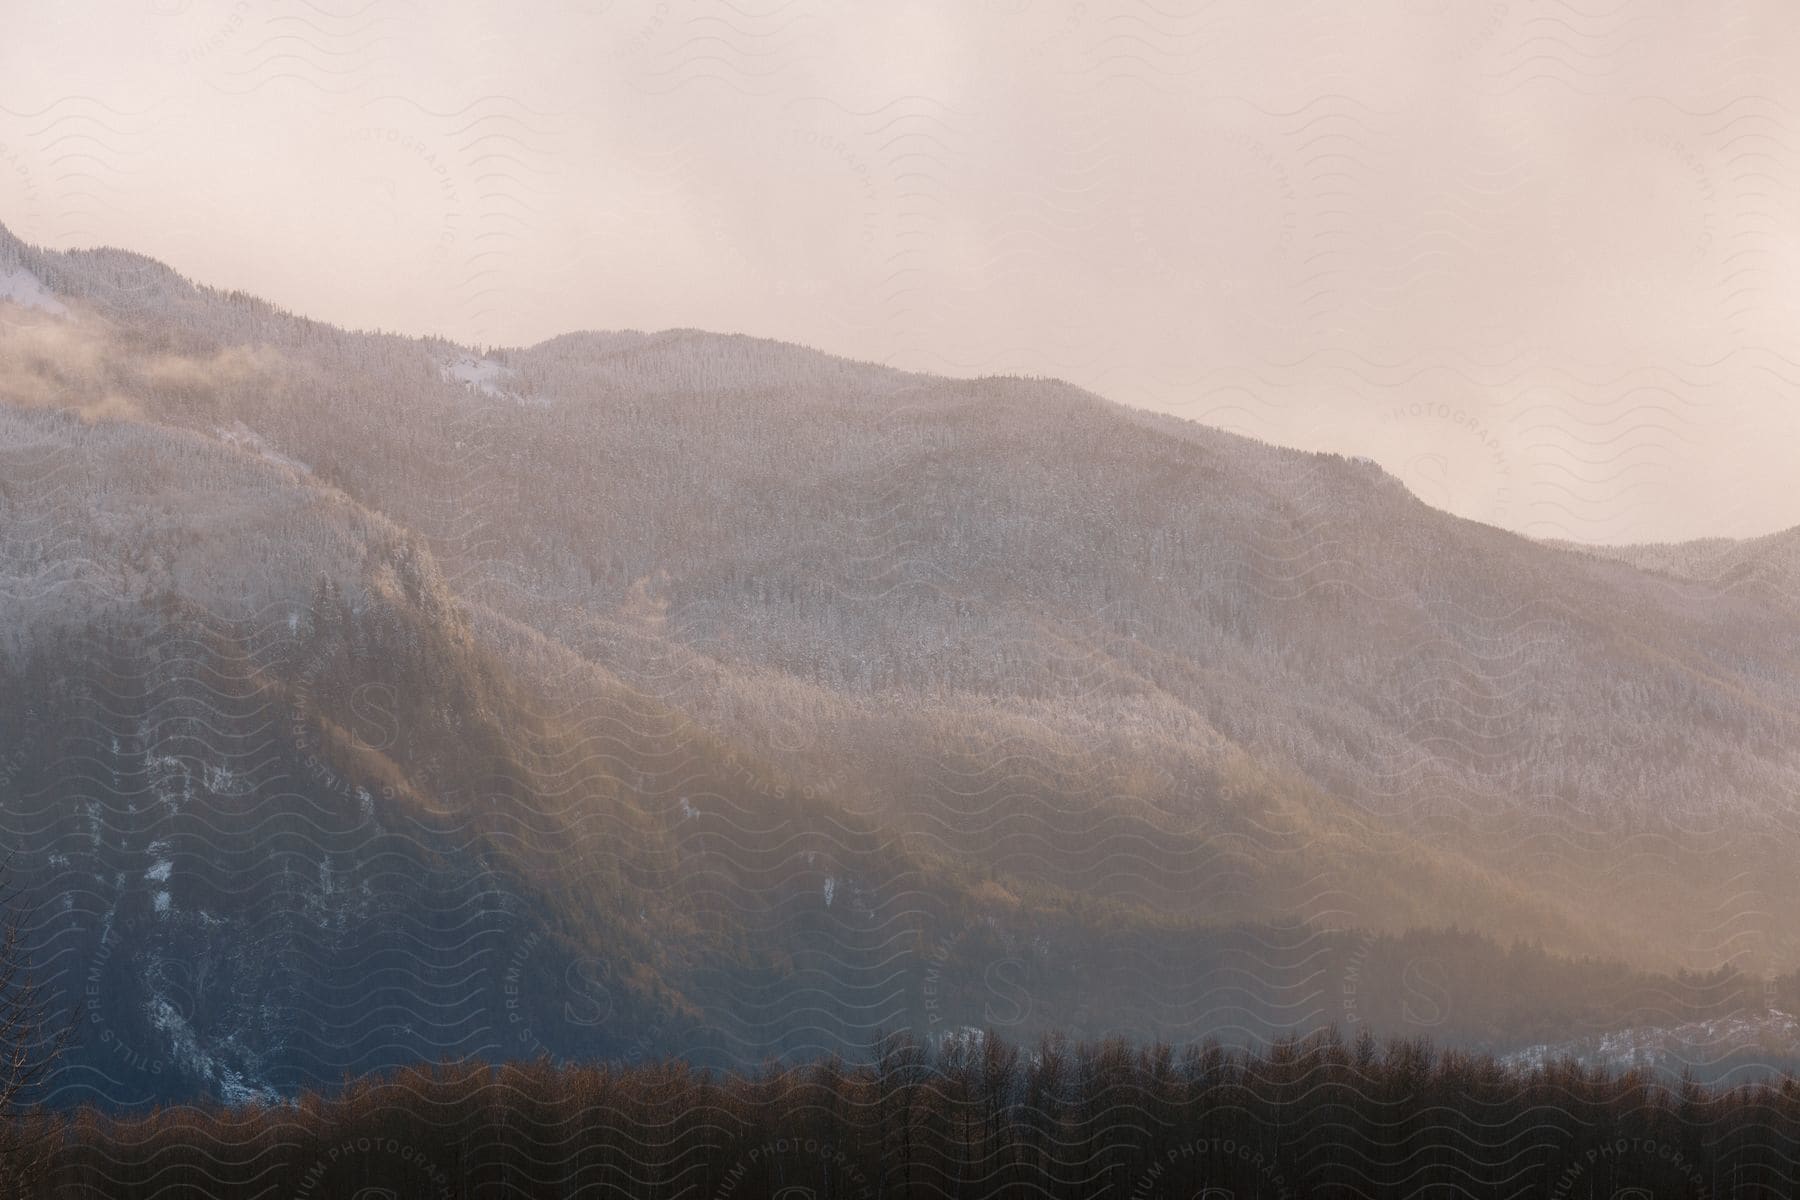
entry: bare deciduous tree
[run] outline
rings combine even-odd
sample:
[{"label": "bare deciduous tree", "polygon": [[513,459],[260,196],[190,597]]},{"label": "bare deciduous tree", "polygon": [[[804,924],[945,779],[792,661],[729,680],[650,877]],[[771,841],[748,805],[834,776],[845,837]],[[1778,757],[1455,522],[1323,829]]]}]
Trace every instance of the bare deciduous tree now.
[{"label": "bare deciduous tree", "polygon": [[0,978],[0,1198],[28,1194],[41,1175],[50,1143],[48,1129],[36,1105],[37,1092],[73,1038],[77,1025],[75,1013],[58,1014],[34,972],[25,938],[31,911],[0,867]]}]

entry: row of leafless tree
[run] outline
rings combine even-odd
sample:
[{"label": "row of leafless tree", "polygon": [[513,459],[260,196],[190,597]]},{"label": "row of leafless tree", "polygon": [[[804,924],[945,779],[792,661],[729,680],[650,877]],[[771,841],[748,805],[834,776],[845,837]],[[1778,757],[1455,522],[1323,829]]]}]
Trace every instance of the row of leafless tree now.
[{"label": "row of leafless tree", "polygon": [[629,1068],[445,1063],[347,1083],[338,1093],[259,1108],[177,1108],[117,1118],[86,1110],[13,1128],[34,1143],[38,1194],[103,1197],[248,1196],[812,1197],[1569,1196],[1790,1195],[1800,1137],[1800,1087],[1790,1085],[1715,1091],[1559,1067],[1523,1075],[1415,1042],[1343,1041],[1329,1035],[1278,1043],[1258,1053],[1045,1041],[1028,1050],[972,1033],[925,1048],[900,1035],[879,1040],[867,1062],[770,1066],[752,1076],[719,1077],[674,1061]]},{"label": "row of leafless tree", "polygon": [[32,909],[22,904],[16,890],[0,876],[0,969],[0,1198],[22,1194],[44,1175],[51,1144],[43,1135],[45,1127],[34,1113],[38,1092],[70,1041],[76,1028],[76,1013],[57,1013],[32,970],[25,940]]}]

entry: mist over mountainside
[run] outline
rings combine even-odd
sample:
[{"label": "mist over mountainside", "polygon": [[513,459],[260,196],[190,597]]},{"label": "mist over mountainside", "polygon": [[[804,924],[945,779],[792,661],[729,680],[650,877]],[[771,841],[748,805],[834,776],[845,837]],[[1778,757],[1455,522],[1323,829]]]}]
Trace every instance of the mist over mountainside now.
[{"label": "mist over mountainside", "polygon": [[[530,348],[491,349],[337,329],[191,284],[159,263],[117,250],[43,253],[0,231],[0,820],[38,907],[33,948],[65,1001],[84,1001],[84,1049],[60,1078],[69,1094],[132,1104],[197,1088],[244,1099],[420,1056],[645,1056],[674,1049],[715,1064],[865,1047],[881,1029],[1050,1028],[1189,1038],[1360,1020],[1523,1046],[1779,1010],[1791,983],[1749,981],[1800,965],[1792,856],[1800,847],[1800,532],[1666,549],[1544,544],[1430,509],[1373,462],[1282,449],[1122,406],[1052,380],[921,376],[755,339],[687,331],[570,334]],[[1503,963],[1513,994],[1485,995]]]}]

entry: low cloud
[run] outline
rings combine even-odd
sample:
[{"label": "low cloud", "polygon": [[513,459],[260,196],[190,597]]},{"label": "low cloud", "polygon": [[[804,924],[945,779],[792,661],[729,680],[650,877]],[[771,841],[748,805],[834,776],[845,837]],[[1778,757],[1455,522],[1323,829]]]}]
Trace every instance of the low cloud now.
[{"label": "low cloud", "polygon": [[29,408],[59,408],[77,413],[84,422],[141,419],[145,404],[164,400],[185,411],[203,411],[215,416],[230,409],[235,396],[247,387],[267,387],[280,377],[284,362],[278,351],[265,347],[234,347],[192,355],[144,346],[140,339],[90,317],[77,320],[0,323],[0,403]]}]

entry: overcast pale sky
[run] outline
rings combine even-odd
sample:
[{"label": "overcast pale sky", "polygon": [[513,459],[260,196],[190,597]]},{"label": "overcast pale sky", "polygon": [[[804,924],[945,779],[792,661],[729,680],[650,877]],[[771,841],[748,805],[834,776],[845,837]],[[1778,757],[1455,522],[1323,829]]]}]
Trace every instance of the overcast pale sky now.
[{"label": "overcast pale sky", "polygon": [[571,329],[697,327],[785,338],[860,358],[955,374],[1058,374],[1111,397],[1288,444],[1374,456],[1434,505],[1536,535],[1608,542],[1754,534],[1800,523],[1800,343],[1794,100],[1800,12],[1781,0],[1706,5],[1638,0],[1146,0],[601,0],[536,4],[406,0],[0,0],[0,223],[47,246],[119,244],[322,319],[493,344],[530,343]]}]

